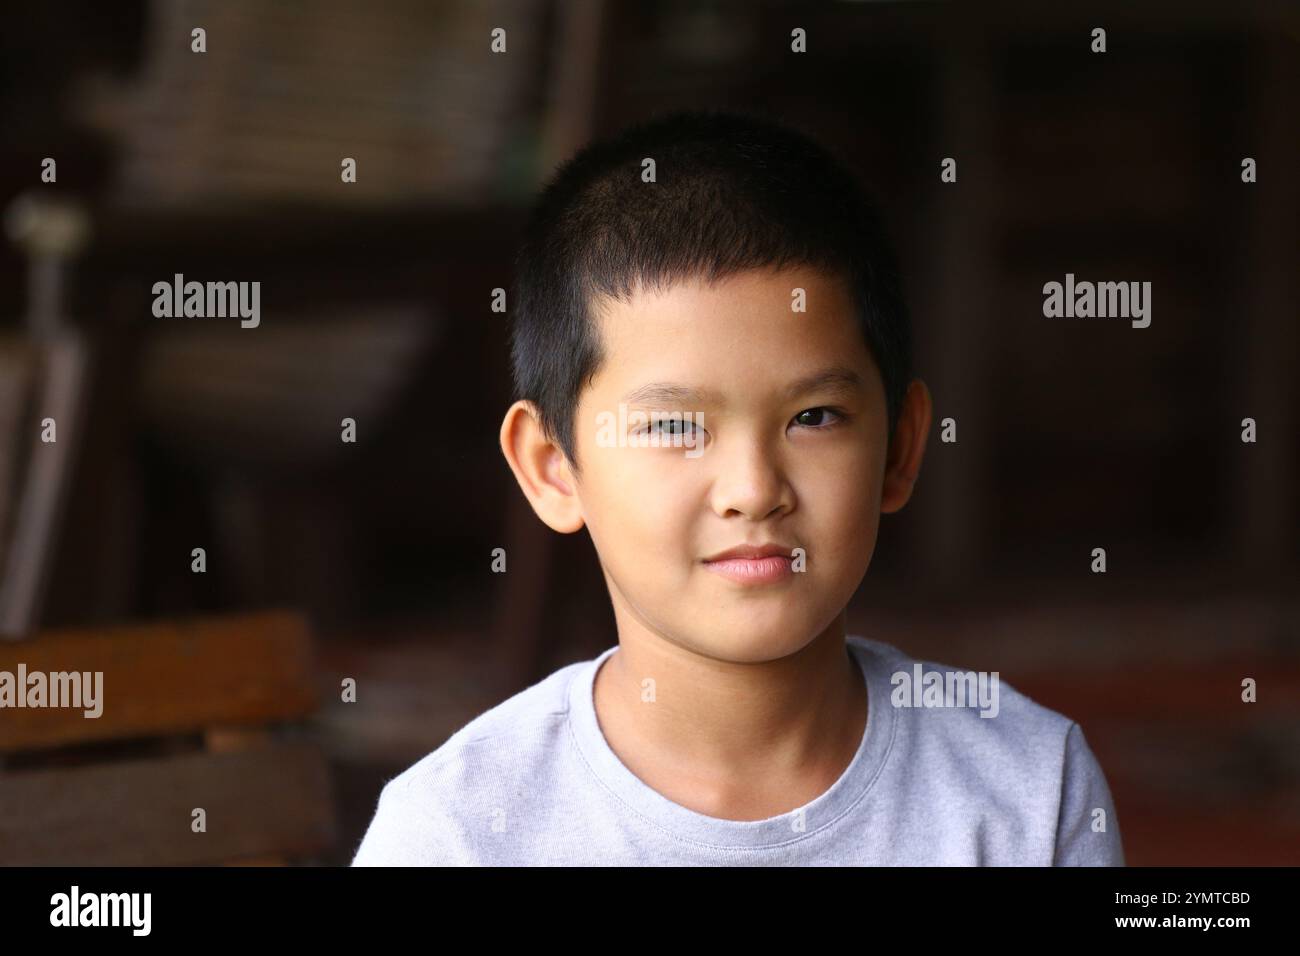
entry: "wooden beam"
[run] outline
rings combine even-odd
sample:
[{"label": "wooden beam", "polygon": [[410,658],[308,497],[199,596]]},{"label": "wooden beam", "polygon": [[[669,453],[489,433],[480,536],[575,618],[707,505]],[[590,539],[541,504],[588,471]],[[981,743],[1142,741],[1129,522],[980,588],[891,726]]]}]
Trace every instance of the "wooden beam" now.
[{"label": "wooden beam", "polygon": [[[190,755],[59,769],[0,774],[0,865],[11,866],[180,866],[307,856],[329,849],[337,838],[327,766],[319,751],[308,743],[290,742],[230,753]],[[207,831],[195,833],[191,828],[196,807],[205,810]]]},{"label": "wooden beam", "polygon": [[104,740],[190,733],[213,727],[244,726],[303,717],[316,709],[309,628],[302,616],[287,610],[82,631],[46,632],[25,643],[0,643],[0,670],[16,675],[21,662],[28,672],[102,672],[102,714],[86,718],[84,709],[65,707],[9,708],[0,709],[0,753],[47,748]]}]

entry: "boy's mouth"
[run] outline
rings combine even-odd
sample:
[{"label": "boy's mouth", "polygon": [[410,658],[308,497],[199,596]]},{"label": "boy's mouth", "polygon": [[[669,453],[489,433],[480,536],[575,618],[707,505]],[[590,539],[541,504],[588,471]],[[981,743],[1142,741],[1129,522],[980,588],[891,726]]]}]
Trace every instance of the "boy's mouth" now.
[{"label": "boy's mouth", "polygon": [[745,545],[731,548],[703,560],[703,564],[708,569],[738,583],[745,584],[768,584],[785,580],[793,575],[792,558],[795,548],[777,544]]}]

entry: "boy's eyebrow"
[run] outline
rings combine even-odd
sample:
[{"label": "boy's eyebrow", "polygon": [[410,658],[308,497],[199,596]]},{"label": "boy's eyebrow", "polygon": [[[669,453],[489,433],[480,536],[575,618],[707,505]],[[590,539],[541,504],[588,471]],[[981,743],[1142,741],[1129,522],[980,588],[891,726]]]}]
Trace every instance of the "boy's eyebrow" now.
[{"label": "boy's eyebrow", "polygon": [[[628,404],[671,405],[678,407],[693,407],[706,404],[721,406],[726,404],[724,397],[715,390],[696,388],[669,382],[658,382],[640,386],[627,393],[621,400]],[[830,366],[807,375],[791,383],[785,392],[788,399],[810,391],[825,389],[849,391],[859,388],[864,384],[861,376],[851,368],[844,366]]]}]

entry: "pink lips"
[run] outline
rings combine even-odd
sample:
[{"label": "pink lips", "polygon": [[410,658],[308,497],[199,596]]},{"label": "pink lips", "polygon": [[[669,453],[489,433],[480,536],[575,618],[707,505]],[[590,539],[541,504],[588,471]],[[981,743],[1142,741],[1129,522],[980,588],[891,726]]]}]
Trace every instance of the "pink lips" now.
[{"label": "pink lips", "polygon": [[793,575],[792,558],[793,549],[782,545],[767,544],[759,546],[740,546],[720,553],[704,561],[705,568],[741,584],[759,584],[774,583],[788,578]]},{"label": "pink lips", "polygon": [[704,562],[706,568],[736,582],[744,584],[755,584],[774,583],[793,576],[792,558],[780,556],[771,556],[758,558],[731,558]]}]

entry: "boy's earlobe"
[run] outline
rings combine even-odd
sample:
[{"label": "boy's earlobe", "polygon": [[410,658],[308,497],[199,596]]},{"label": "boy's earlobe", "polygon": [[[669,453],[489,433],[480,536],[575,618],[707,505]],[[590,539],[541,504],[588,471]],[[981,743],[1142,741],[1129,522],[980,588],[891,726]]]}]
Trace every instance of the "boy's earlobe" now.
[{"label": "boy's earlobe", "polygon": [[584,527],[580,501],[575,491],[576,483],[563,453],[559,446],[545,435],[538,410],[531,402],[521,400],[515,402],[507,411],[500,430],[501,449],[518,483],[538,517],[552,529],[562,533],[573,533]]},{"label": "boy's earlobe", "polygon": [[910,499],[915,482],[919,474],[931,424],[932,402],[928,388],[922,380],[916,378],[910,384],[903,402],[894,436],[888,452],[881,499],[881,513],[891,513],[900,510]]}]

